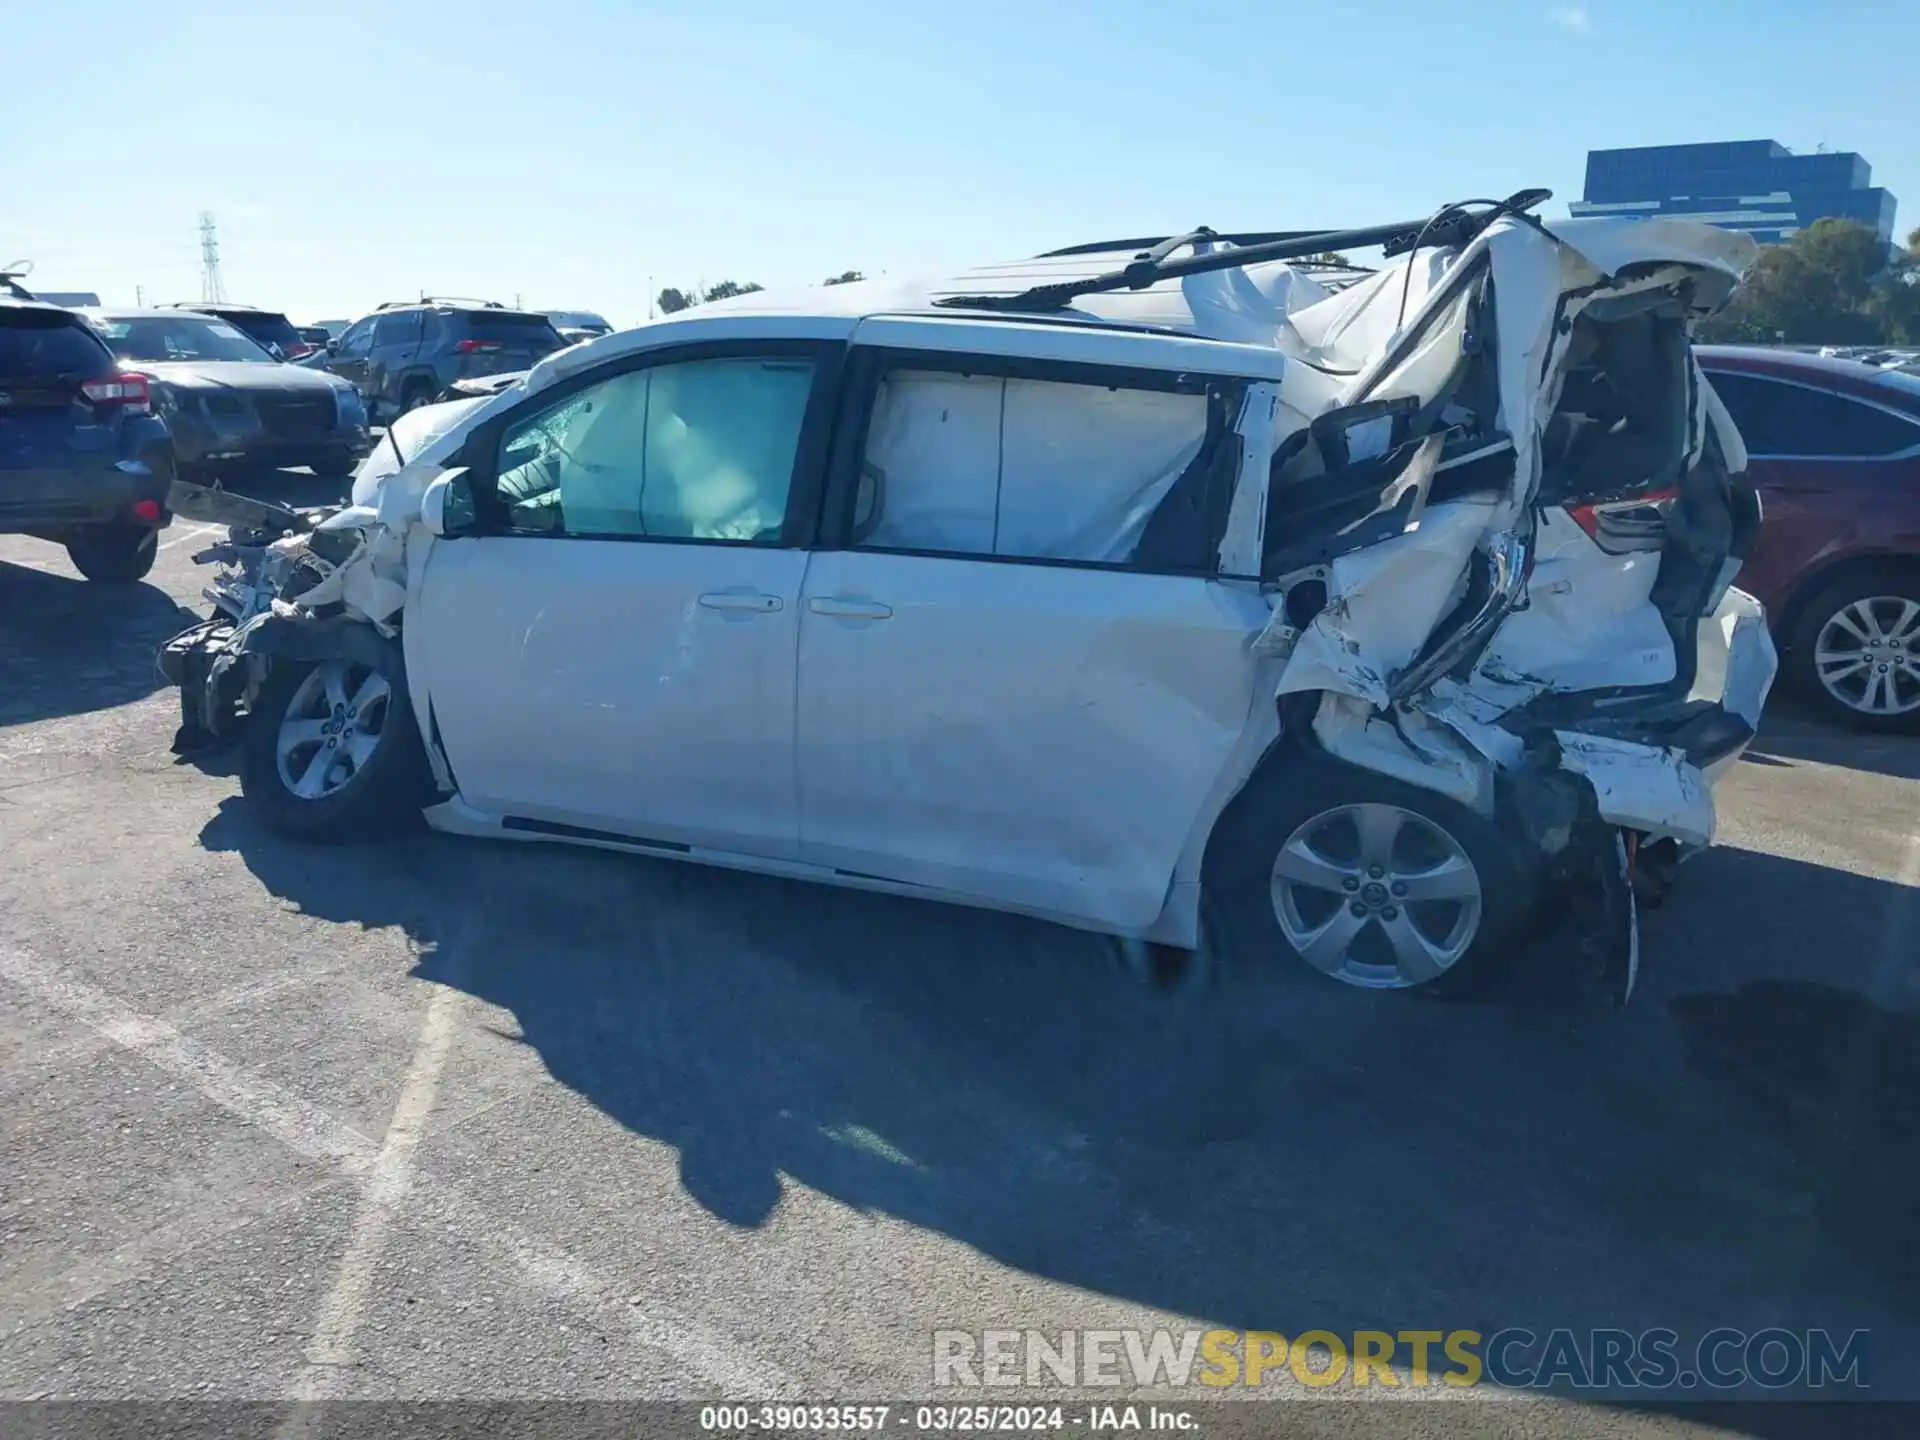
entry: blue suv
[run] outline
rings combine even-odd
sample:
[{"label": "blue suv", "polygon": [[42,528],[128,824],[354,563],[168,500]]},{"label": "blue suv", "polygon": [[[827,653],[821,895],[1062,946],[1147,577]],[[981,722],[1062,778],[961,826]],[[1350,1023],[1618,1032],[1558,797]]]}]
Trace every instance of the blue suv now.
[{"label": "blue suv", "polygon": [[459,380],[523,370],[568,344],[544,313],[511,310],[492,302],[428,298],[422,301],[388,304],[351,325],[327,350],[321,366],[353,384],[363,396],[372,422],[378,423],[438,399]]},{"label": "blue suv", "polygon": [[155,562],[158,530],[170,523],[168,500],[174,469],[172,442],[166,424],[152,413],[147,376],[124,368],[104,341],[79,315],[65,309],[0,293],[0,533],[26,534],[65,545],[74,566],[89,580],[130,583],[143,577]]}]

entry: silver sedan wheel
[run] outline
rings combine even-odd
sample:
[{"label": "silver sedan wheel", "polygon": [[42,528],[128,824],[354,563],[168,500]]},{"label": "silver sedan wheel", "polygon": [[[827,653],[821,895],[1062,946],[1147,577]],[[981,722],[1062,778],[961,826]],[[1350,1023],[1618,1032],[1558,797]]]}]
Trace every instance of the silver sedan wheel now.
[{"label": "silver sedan wheel", "polygon": [[1428,818],[1391,804],[1359,803],[1326,810],[1299,825],[1280,848],[1272,870],[1271,893],[1276,918],[1288,943],[1316,969],[1345,983],[1369,989],[1404,989],[1434,981],[1460,960],[1471,947],[1482,920],[1482,890],[1476,868],[1459,842]]},{"label": "silver sedan wheel", "polygon": [[1895,595],[1857,598],[1829,618],[1820,630],[1814,646],[1814,671],[1828,694],[1853,711],[1874,716],[1902,715],[1920,708],[1920,602]]},{"label": "silver sedan wheel", "polygon": [[276,758],[279,777],[290,793],[307,800],[321,800],[346,788],[372,758],[389,717],[392,691],[388,681],[375,671],[342,659],[319,663],[298,686],[281,722],[276,740]]}]

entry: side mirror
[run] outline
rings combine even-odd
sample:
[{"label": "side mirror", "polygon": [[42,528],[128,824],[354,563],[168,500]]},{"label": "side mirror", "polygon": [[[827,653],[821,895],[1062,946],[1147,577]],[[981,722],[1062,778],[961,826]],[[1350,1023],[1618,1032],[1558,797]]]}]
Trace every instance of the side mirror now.
[{"label": "side mirror", "polygon": [[420,517],[422,525],[432,534],[441,538],[452,538],[469,532],[474,525],[476,513],[471,486],[465,469],[455,469],[442,474],[429,484],[422,496]]},{"label": "side mirror", "polygon": [[340,343],[337,338],[330,338],[325,345],[325,350],[327,354],[332,355],[338,353]]}]

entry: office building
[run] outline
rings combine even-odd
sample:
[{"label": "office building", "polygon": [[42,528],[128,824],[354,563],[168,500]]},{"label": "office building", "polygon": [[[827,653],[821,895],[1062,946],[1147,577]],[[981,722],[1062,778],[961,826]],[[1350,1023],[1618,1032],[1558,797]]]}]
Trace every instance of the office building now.
[{"label": "office building", "polygon": [[1822,218],[1844,218],[1866,224],[1890,245],[1894,236],[1895,197],[1883,188],[1870,186],[1871,169],[1864,157],[1852,152],[1795,154],[1770,139],[1590,151],[1588,157],[1583,198],[1568,207],[1574,216],[1610,216],[1626,218],[1679,217],[1744,231],[1762,243],[1780,242]]}]

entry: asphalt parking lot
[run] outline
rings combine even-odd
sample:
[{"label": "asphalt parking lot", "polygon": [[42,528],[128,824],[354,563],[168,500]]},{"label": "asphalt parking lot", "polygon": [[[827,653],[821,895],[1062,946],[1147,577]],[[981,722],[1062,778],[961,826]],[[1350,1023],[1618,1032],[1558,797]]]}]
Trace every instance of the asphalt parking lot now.
[{"label": "asphalt parking lot", "polygon": [[[180,762],[168,752],[178,702],[152,670],[154,644],[200,615],[197,526],[175,524],[149,582],[126,592],[84,583],[54,546],[0,537],[0,1379],[3,1398],[927,1397],[935,1329],[1221,1326],[1282,1332],[1533,1327],[1868,1329],[1875,1393],[1920,1398],[1920,1239],[1920,741],[1838,734],[1784,703],[1721,793],[1722,837],[1647,924],[1643,993],[1615,1016],[1552,941],[1496,1001],[1457,1007],[1354,994],[1287,972],[1171,1007],[1134,993],[1098,939],[1018,919],[576,849],[484,844],[425,834],[371,849],[307,849],[265,834],[241,807],[230,755]],[[1479,1433],[1719,1433],[1684,1408],[1567,1397],[1501,1410]],[[1322,1433],[1372,1433],[1355,1407],[1319,1405],[1297,1423]],[[275,494],[316,501],[318,481],[284,479]],[[1763,1418],[1736,1433],[1788,1433]]]}]

